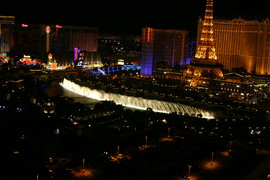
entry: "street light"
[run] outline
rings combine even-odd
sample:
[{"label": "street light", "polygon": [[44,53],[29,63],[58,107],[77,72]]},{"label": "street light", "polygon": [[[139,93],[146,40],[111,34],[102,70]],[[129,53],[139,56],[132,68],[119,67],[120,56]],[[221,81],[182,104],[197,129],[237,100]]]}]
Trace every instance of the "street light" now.
[{"label": "street light", "polygon": [[211,159],[211,163],[210,163],[212,167],[213,165],[213,160],[214,152],[212,152]]},{"label": "street light", "polygon": [[190,171],[192,166],[190,165],[188,165],[188,176],[190,176]]},{"label": "street light", "polygon": [[82,163],[83,167],[85,167],[85,158],[83,158]]},{"label": "street light", "polygon": [[231,150],[232,146],[232,141],[230,141],[229,144],[229,152],[231,152],[232,148]]},{"label": "street light", "polygon": [[120,154],[120,146],[118,144],[117,149],[117,154]]}]

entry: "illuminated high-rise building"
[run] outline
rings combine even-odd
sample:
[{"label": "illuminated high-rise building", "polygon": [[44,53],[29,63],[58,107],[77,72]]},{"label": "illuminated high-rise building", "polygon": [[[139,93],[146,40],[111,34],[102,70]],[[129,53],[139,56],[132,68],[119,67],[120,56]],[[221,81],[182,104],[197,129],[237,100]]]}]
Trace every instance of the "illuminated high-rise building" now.
[{"label": "illuminated high-rise building", "polygon": [[99,45],[98,49],[101,54],[102,58],[102,62],[105,64],[117,64],[119,59],[120,59],[124,60],[123,64],[137,64],[140,62],[141,54],[141,36],[129,35],[116,35],[104,34],[100,34],[99,37],[99,41],[98,45]]},{"label": "illuminated high-rise building", "polygon": [[148,27],[142,29],[142,41],[141,64],[141,75],[152,75],[154,70],[159,62],[163,61],[167,63],[168,68],[172,68],[176,66],[176,65],[185,64],[186,60],[187,53],[188,37],[188,31],[183,30],[165,29],[167,30],[160,29],[156,29]]},{"label": "illuminated high-rise building", "polygon": [[187,77],[189,78],[190,86],[206,85],[209,78],[222,77],[223,75],[221,68],[221,64],[217,61],[217,57],[214,38],[214,34],[213,11],[213,0],[207,0],[205,12],[204,19],[202,22],[202,26],[200,30],[201,34],[197,44],[195,57],[192,59],[191,63],[187,72]]},{"label": "illuminated high-rise building", "polygon": [[[270,20],[268,19],[261,21],[248,21],[238,18],[240,19],[226,20],[214,20],[214,31],[215,29],[214,37],[215,41],[216,53],[219,62],[223,64],[225,69],[244,68],[247,72],[251,73],[253,72],[260,75],[270,74]],[[202,37],[203,21],[199,19],[198,24],[198,38]]]},{"label": "illuminated high-rise building", "polygon": [[80,51],[84,54],[84,63],[86,64],[90,64],[101,63],[101,58],[98,52],[98,27],[72,26],[68,26],[62,25],[64,26],[56,25],[51,25],[51,38],[52,40],[51,49],[50,49],[56,60],[57,59],[59,63],[60,64],[64,65],[71,64],[74,62],[74,49],[79,47]]},{"label": "illuminated high-rise building", "polygon": [[25,56],[30,56],[36,59],[44,59],[44,58],[49,55],[46,53],[46,27],[45,25],[33,24],[14,24],[12,27],[11,31],[9,32],[12,36],[13,41],[12,44],[10,51],[10,55],[13,57],[21,58]]},{"label": "illuminated high-rise building", "polygon": [[9,52],[10,50],[13,45],[13,37],[11,33],[11,28],[12,30],[13,25],[15,22],[15,16],[0,16],[0,52],[3,53]]}]

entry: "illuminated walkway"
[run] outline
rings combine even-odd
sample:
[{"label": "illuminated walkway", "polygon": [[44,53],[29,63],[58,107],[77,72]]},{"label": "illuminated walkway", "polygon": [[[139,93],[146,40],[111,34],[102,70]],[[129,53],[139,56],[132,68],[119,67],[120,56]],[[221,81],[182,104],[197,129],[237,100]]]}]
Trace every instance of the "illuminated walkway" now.
[{"label": "illuminated walkway", "polygon": [[183,114],[196,115],[201,114],[203,118],[213,119],[214,117],[213,113],[210,112],[205,110],[187,105],[182,104],[156,100],[149,99],[145,99],[140,97],[136,97],[117,94],[112,93],[108,93],[102,90],[92,89],[88,87],[82,86],[71,81],[66,79],[64,79],[62,83],[60,83],[61,86],[66,89],[86,97],[102,101],[103,100],[113,101],[117,104],[120,104],[127,107],[145,110],[149,108],[156,112],[167,113],[171,113],[175,112],[178,114]]}]

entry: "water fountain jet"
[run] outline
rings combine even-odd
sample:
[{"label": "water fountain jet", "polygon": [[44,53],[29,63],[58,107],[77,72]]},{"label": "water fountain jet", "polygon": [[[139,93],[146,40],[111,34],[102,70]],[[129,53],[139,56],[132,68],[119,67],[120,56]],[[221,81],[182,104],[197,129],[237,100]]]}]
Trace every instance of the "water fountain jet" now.
[{"label": "water fountain jet", "polygon": [[151,99],[145,99],[141,97],[136,97],[118,94],[110,93],[108,93],[102,90],[92,89],[88,87],[77,84],[67,79],[64,79],[62,83],[60,83],[61,86],[73,92],[86,97],[101,101],[113,101],[117,104],[119,104],[123,106],[142,110],[146,110],[150,107],[154,112],[167,113],[187,114],[191,115],[194,114],[196,115],[201,114],[203,118],[212,119],[214,119],[214,115],[210,112],[193,106],[183,104],[157,100]]}]

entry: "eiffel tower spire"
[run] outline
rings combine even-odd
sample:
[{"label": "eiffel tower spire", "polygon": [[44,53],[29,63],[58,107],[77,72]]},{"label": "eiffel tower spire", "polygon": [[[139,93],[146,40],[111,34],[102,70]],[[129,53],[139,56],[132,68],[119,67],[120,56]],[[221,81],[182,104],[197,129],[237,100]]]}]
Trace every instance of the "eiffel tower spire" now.
[{"label": "eiffel tower spire", "polygon": [[197,48],[195,56],[195,61],[199,61],[199,63],[204,63],[202,62],[211,63],[211,62],[214,63],[217,59],[214,42],[214,35],[213,16],[213,0],[207,0],[207,1],[204,18],[203,23],[203,25],[201,35]]},{"label": "eiffel tower spire", "polygon": [[207,86],[207,85],[211,79],[218,78],[222,78],[223,76],[222,68],[222,64],[218,63],[215,49],[214,36],[213,10],[213,0],[207,0],[204,18],[202,26],[202,30],[199,42],[198,43],[196,53],[194,58],[193,58],[187,71],[187,76],[186,76],[191,87],[195,87],[199,85],[202,86]]}]

